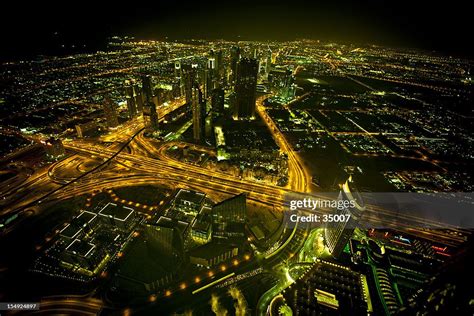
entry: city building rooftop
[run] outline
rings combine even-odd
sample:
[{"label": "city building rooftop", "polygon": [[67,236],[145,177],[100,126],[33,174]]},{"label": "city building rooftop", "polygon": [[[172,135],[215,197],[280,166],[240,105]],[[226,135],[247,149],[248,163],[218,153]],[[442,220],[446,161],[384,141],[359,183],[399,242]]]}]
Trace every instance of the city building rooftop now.
[{"label": "city building rooftop", "polygon": [[80,239],[76,239],[72,242],[66,247],[66,251],[70,252],[76,255],[78,255],[82,257],[86,257],[90,255],[95,247],[96,247],[94,244],[79,240]]},{"label": "city building rooftop", "polygon": [[184,203],[189,202],[193,204],[201,204],[204,200],[206,195],[204,193],[193,191],[181,189],[176,195],[175,201],[179,203]]},{"label": "city building rooftop", "polygon": [[67,226],[63,228],[60,232],[60,235],[64,237],[70,238],[72,239],[76,237],[80,234],[82,230],[81,227],[75,226],[77,225],[67,224]]},{"label": "city building rooftop", "polygon": [[134,209],[124,206],[118,206],[117,204],[109,202],[108,204],[107,204],[100,210],[99,215],[103,216],[117,219],[121,221],[125,221],[126,220],[134,213]]}]

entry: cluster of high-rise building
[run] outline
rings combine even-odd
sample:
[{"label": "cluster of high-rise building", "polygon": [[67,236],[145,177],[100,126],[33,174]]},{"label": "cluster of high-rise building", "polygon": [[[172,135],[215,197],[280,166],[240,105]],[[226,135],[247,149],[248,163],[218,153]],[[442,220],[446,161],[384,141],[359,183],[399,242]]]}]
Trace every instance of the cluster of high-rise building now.
[{"label": "cluster of high-rise building", "polygon": [[245,246],[245,242],[247,238],[246,229],[247,217],[246,194],[237,195],[214,205],[211,204],[204,193],[189,190],[181,189],[176,194],[171,204],[171,208],[163,215],[156,220],[155,227],[166,227],[174,230],[180,233],[181,246],[188,255],[192,264],[203,267],[209,267],[225,261],[239,254]]},{"label": "cluster of high-rise building", "polygon": [[[175,58],[174,61],[164,62],[158,67],[147,66],[136,71],[130,79],[124,80],[122,99],[123,108],[109,96],[104,97],[102,104],[106,128],[116,128],[123,119],[123,112],[128,120],[142,115],[148,131],[154,132],[164,132],[159,128],[160,110],[168,101],[181,97],[192,114],[192,141],[196,143],[212,143],[208,140],[213,137],[213,129],[215,124],[221,125],[223,120],[234,120],[251,121],[256,119],[256,99],[259,92],[271,91],[282,98],[287,99],[293,98],[295,94],[294,79],[292,69],[288,68],[273,68],[272,50],[242,47],[236,45],[226,48],[213,48],[202,55],[182,58]],[[88,131],[80,124],[75,124],[80,138]]]}]

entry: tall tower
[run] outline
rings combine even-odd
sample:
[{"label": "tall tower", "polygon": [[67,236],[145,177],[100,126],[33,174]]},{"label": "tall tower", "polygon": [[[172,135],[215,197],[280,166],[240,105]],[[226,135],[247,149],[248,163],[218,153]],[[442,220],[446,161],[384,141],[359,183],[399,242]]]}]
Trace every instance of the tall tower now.
[{"label": "tall tower", "polygon": [[270,48],[268,48],[266,59],[266,75],[268,76],[272,68],[272,52]]},{"label": "tall tower", "polygon": [[150,125],[153,130],[156,131],[159,129],[159,118],[156,105],[154,102],[150,102]]},{"label": "tall tower", "polygon": [[151,100],[147,100],[144,106],[143,113],[143,114],[146,126],[153,131],[158,131],[159,127],[158,115],[157,110],[156,104]]},{"label": "tall tower", "polygon": [[224,75],[223,55],[223,54],[222,50],[218,50],[215,54],[217,78],[218,81],[221,82]]},{"label": "tall tower", "polygon": [[203,137],[202,138],[204,130],[202,129],[204,118],[202,115],[203,112],[202,109],[203,104],[202,99],[202,93],[199,87],[195,86],[192,90],[192,102],[193,124],[193,137],[195,142],[201,142]]},{"label": "tall tower", "polygon": [[230,68],[232,75],[232,82],[235,82],[237,75],[237,69],[240,58],[240,49],[238,46],[234,46],[231,48],[230,55]]},{"label": "tall tower", "polygon": [[137,114],[137,110],[133,88],[133,87],[132,83],[128,80],[126,80],[125,83],[126,100],[128,113],[129,114],[129,118],[134,118]]},{"label": "tall tower", "polygon": [[206,97],[208,97],[211,95],[211,91],[216,87],[217,81],[217,71],[216,60],[214,57],[210,57],[207,62],[206,81]]},{"label": "tall tower", "polygon": [[184,88],[184,93],[186,101],[186,103],[191,103],[192,101],[192,93],[193,85],[195,81],[195,69],[189,68],[191,69],[186,69],[183,71],[182,82],[183,80],[182,85]]},{"label": "tall tower", "polygon": [[118,119],[115,105],[110,98],[110,97],[107,96],[104,101],[103,106],[104,113],[107,124],[107,126],[112,128],[118,126]]},{"label": "tall tower", "polygon": [[255,118],[256,96],[256,91],[258,68],[258,62],[254,59],[244,58],[240,60],[237,69],[237,77],[235,86],[236,98],[236,102],[235,115],[239,118]]},{"label": "tall tower", "polygon": [[354,207],[350,206],[341,210],[336,210],[335,214],[350,215],[349,221],[340,221],[327,223],[325,229],[325,242],[331,254],[334,258],[338,258],[342,252],[352,236],[356,226],[358,223],[362,214],[365,209],[364,203],[359,193],[352,185],[352,175],[342,186],[338,199],[346,201],[352,201]]},{"label": "tall tower", "polygon": [[143,114],[147,127],[153,131],[157,131],[159,128],[159,121],[157,110],[157,106],[153,99],[153,93],[151,79],[152,78],[148,75],[142,77],[142,85],[143,93],[145,97],[145,101],[143,110]]},{"label": "tall tower", "polygon": [[176,61],[174,64],[174,74],[176,78],[180,78],[182,75],[181,63],[180,61]]},{"label": "tall tower", "polygon": [[145,96],[145,100],[147,101],[151,101],[153,97],[152,86],[151,79],[152,78],[148,75],[142,77],[142,85],[143,93]]},{"label": "tall tower", "polygon": [[135,102],[137,109],[138,114],[141,114],[143,111],[143,106],[144,104],[143,100],[142,91],[139,87],[138,83],[135,81],[133,86],[134,90],[135,98]]},{"label": "tall tower", "polygon": [[214,116],[221,115],[224,113],[224,99],[225,101],[224,94],[224,90],[221,88],[217,88],[212,91],[211,96],[211,105],[212,111]]}]

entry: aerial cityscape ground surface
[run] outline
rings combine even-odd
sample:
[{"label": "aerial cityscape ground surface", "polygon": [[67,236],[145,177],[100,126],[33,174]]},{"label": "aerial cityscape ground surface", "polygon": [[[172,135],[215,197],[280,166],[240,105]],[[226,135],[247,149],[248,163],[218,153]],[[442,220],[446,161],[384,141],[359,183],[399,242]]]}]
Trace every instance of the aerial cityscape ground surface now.
[{"label": "aerial cityscape ground surface", "polygon": [[[157,41],[112,36],[105,51],[5,62],[0,67],[0,302],[36,302],[30,314],[131,315],[389,315],[472,314],[472,232],[473,164],[474,158],[472,61],[434,52],[367,45],[353,45],[301,39],[287,42],[205,40]],[[304,200],[352,202],[342,211],[328,206],[311,208]],[[292,216],[313,216],[314,222],[294,221]],[[19,315],[22,306],[13,304],[8,312]],[[433,216],[436,205],[445,207]],[[454,216],[458,208],[468,212]],[[446,214],[456,217],[446,221]]]}]

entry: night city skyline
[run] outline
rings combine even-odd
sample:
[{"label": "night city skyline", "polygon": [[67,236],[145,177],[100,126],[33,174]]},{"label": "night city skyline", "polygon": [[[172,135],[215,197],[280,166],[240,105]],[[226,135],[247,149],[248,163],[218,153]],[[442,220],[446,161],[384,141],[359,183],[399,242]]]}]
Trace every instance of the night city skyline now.
[{"label": "night city skyline", "polygon": [[474,313],[472,278],[474,259],[474,166],[472,50],[470,46],[470,11],[458,1],[443,5],[404,1],[324,2],[284,1],[158,1],[147,3],[111,3],[33,4],[11,3],[5,6],[6,17],[1,19],[2,47],[0,54],[0,315],[230,315],[281,316],[304,315],[470,315]]},{"label": "night city skyline", "polygon": [[285,41],[305,38],[309,39],[366,45],[372,44],[393,47],[432,50],[471,58],[474,54],[467,35],[471,21],[467,4],[461,1],[451,2],[449,6],[434,5],[428,1],[395,1],[383,2],[370,0],[359,3],[346,0],[331,3],[316,1],[253,1],[225,2],[214,0],[198,1],[159,1],[132,6],[116,6],[109,2],[84,2],[65,7],[56,3],[32,3],[29,11],[21,10],[21,3],[11,2],[5,5],[5,12],[11,12],[1,19],[3,46],[1,60],[16,59],[20,56],[31,57],[37,54],[65,54],[84,51],[89,52],[104,48],[105,38],[113,36],[129,36],[145,40],[221,39],[232,40],[268,40]]}]

